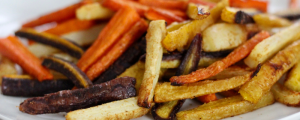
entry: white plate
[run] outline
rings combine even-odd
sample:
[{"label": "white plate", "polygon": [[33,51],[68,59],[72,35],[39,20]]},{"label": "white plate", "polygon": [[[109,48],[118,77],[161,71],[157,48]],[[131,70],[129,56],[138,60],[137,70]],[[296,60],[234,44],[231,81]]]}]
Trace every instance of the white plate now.
[{"label": "white plate", "polygon": [[[10,34],[11,34],[20,27],[23,22],[36,17],[73,3],[80,0],[18,0],[0,0],[0,37],[5,37]],[[27,98],[21,97],[16,97],[4,96],[0,93],[0,119],[11,120],[39,120],[43,119],[48,120],[63,120],[65,113],[53,114],[35,115],[31,115],[20,112],[18,109],[19,104]],[[288,107],[279,103],[274,104],[249,113],[233,117],[228,118],[225,120],[251,120],[255,119],[270,120],[276,119],[289,120],[300,120],[300,108]],[[272,0],[270,4],[273,6],[268,9],[273,11],[282,9],[287,7],[286,0]],[[183,106],[181,110],[185,110],[193,108],[200,104],[193,100],[187,100]],[[150,120],[153,118],[149,115],[147,115],[135,120]]]}]

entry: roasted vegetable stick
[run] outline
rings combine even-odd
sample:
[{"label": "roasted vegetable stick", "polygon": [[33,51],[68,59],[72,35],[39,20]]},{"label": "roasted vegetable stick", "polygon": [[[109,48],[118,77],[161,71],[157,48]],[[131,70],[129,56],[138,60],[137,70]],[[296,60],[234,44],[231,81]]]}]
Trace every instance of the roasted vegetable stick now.
[{"label": "roasted vegetable stick", "polygon": [[125,0],[126,1],[122,0],[103,0],[102,3],[103,6],[108,8],[114,11],[117,11],[122,8],[126,6],[135,9],[140,16],[144,16],[144,14],[149,8],[150,7],[141,4],[135,1]]},{"label": "roasted vegetable stick", "polygon": [[179,22],[181,23],[175,22],[174,22],[167,26],[167,32],[171,32],[178,29],[182,26],[190,22],[191,21],[187,21],[183,22]]},{"label": "roasted vegetable stick", "polygon": [[15,35],[21,37],[22,37],[33,40],[34,41],[39,42],[43,44],[52,46],[53,47],[61,50],[67,53],[76,58],[80,58],[84,52],[84,50],[79,46],[74,43],[71,42],[65,39],[59,37],[55,35],[47,33],[41,33],[33,29],[29,28],[23,28],[15,32]]},{"label": "roasted vegetable stick", "polygon": [[290,90],[284,86],[278,83],[277,83],[275,84],[274,84],[272,88],[271,89],[271,90],[273,93],[275,97],[275,100],[279,102],[288,106],[293,106],[297,107],[300,106],[300,93],[298,92],[297,92]]},{"label": "roasted vegetable stick", "polygon": [[[111,80],[115,78],[121,74],[128,68],[137,62],[142,55],[145,54],[146,50],[146,42],[145,37],[142,37],[139,41],[135,43],[122,54],[108,69],[92,82],[94,82],[94,84],[98,84]],[[137,82],[138,84],[138,81]]]},{"label": "roasted vegetable stick", "polygon": [[46,23],[55,22],[61,22],[75,17],[75,13],[76,9],[80,7],[83,4],[81,3],[76,3],[78,4],[71,5],[65,8],[59,10],[42,16],[34,20],[28,22],[22,25],[22,27],[33,27],[41,25]]},{"label": "roasted vegetable stick", "polygon": [[257,44],[266,38],[269,37],[269,33],[264,31],[261,32],[257,34],[245,43],[239,47],[237,48],[226,57],[223,59],[214,63],[208,67],[203,69],[200,69],[188,75],[179,76],[175,76],[170,79],[170,80],[172,83],[172,85],[178,85],[183,84],[196,82],[213,76],[219,73],[224,70],[224,69],[246,57]]},{"label": "roasted vegetable stick", "polygon": [[285,18],[289,20],[296,20],[300,18],[300,9],[286,9],[288,10],[283,10],[273,13],[273,15],[278,16],[282,18]]},{"label": "roasted vegetable stick", "polygon": [[42,65],[43,65],[50,69],[54,70],[63,74],[70,79],[74,83],[77,88],[85,88],[89,87],[93,85],[90,79],[74,64],[65,60],[59,58],[53,57],[45,57],[43,63],[42,61]]},{"label": "roasted vegetable stick", "polygon": [[288,75],[284,83],[285,87],[287,87],[287,88],[296,92],[300,92],[300,76],[299,71],[300,73],[300,63],[298,62],[291,70],[288,74]]},{"label": "roasted vegetable stick", "polygon": [[231,23],[243,24],[254,23],[254,21],[252,17],[253,16],[251,16],[244,12],[235,8],[227,7],[225,8],[224,8],[221,14],[221,19],[226,22]]},{"label": "roasted vegetable stick", "polygon": [[209,103],[209,102],[218,100],[218,99],[215,93],[211,94],[205,95],[198,97],[197,96],[197,100],[204,103]]},{"label": "roasted vegetable stick", "polygon": [[209,16],[210,15],[209,8],[208,6],[198,5],[197,5],[193,3],[189,3],[188,5],[187,12],[188,17],[195,20],[201,20]]},{"label": "roasted vegetable stick", "polygon": [[89,79],[93,80],[100,75],[112,64],[125,52],[127,48],[129,48],[132,43],[139,38],[146,32],[148,27],[148,23],[143,19],[140,19],[138,22],[133,25],[129,31],[122,36],[122,37],[109,51],[94,64],[93,64],[90,68],[86,73],[89,78]]},{"label": "roasted vegetable stick", "polygon": [[60,50],[55,48],[48,45],[37,43],[35,43],[27,47],[29,51],[37,57],[39,58],[43,57],[56,53],[61,52]]},{"label": "roasted vegetable stick", "polygon": [[135,10],[129,7],[125,7],[121,9],[120,9],[109,22],[101,32],[98,37],[97,39],[90,48],[86,51],[78,62],[77,65],[82,71],[86,72],[91,65],[92,65],[108,51],[117,41],[123,35],[129,30],[130,30],[131,26],[135,24],[136,22],[140,20],[140,19],[139,15],[135,12]]},{"label": "roasted vegetable stick", "polygon": [[223,79],[230,78],[236,76],[241,76],[249,73],[253,71],[249,68],[247,68],[236,66],[231,66],[225,69],[221,72],[216,75],[209,78],[207,79],[212,80]]},{"label": "roasted vegetable stick", "polygon": [[215,81],[211,80],[207,80],[199,82],[187,84],[185,84],[181,86],[172,86],[170,82],[168,82],[162,83],[157,85],[155,89],[155,94],[154,101],[158,103],[171,101],[176,100],[180,100],[184,99],[193,98],[205,95],[224,91],[232,89],[240,86],[244,84],[248,81],[254,76],[255,76],[255,72],[253,73],[249,73],[245,75],[241,76],[236,76],[234,77],[221,80],[217,80]]},{"label": "roasted vegetable stick", "polygon": [[140,117],[148,113],[149,111],[149,109],[137,106],[137,97],[133,97],[131,98],[130,98],[113,102],[112,102],[97,106],[88,108],[87,109],[83,109],[70,112],[66,115],[66,120],[89,120],[93,119],[102,120],[113,119],[122,120],[126,120]]},{"label": "roasted vegetable stick", "polygon": [[296,40],[300,37],[300,31],[299,26],[300,28],[300,22],[298,23],[296,23],[282,30],[277,33],[266,39],[262,42],[258,44],[255,47],[251,52],[248,57],[244,60],[245,64],[252,68],[255,68],[258,64],[263,63],[267,60],[273,56],[280,50],[286,46],[290,43]]},{"label": "roasted vegetable stick", "polygon": [[39,80],[40,81],[53,79],[53,75],[49,72],[49,70],[45,68],[41,65],[41,61],[28,50],[19,40],[19,39],[13,36],[10,36],[4,39],[0,39],[0,53],[4,56],[8,57],[10,59],[14,62],[18,64],[29,74],[33,76]]},{"label": "roasted vegetable stick", "polygon": [[166,21],[168,25],[174,22],[175,21],[171,19],[166,17],[166,16],[161,15],[163,14],[159,14],[153,10],[149,10],[145,13],[145,17],[149,20],[165,20]]},{"label": "roasted vegetable stick", "polygon": [[39,82],[40,81],[34,79],[27,75],[7,75],[3,76],[3,83],[1,87],[1,90],[3,95],[16,96],[33,97],[31,96],[42,96],[45,94],[47,94],[60,91],[61,90],[66,90],[71,89],[74,85],[71,80],[65,79],[50,80]]},{"label": "roasted vegetable stick", "polygon": [[244,99],[249,101],[253,103],[257,103],[261,97],[271,89],[272,85],[276,83],[284,73],[297,63],[300,59],[300,54],[299,56],[300,48],[300,41],[297,41],[287,47],[283,50],[278,53],[270,60],[262,65],[261,68],[256,77],[255,77],[250,81],[245,84],[240,88],[239,92],[243,97]]},{"label": "roasted vegetable stick", "polygon": [[107,8],[103,7],[100,3],[96,2],[97,3],[87,4],[82,6],[76,10],[76,15],[77,19],[82,20],[92,20],[99,19],[103,20],[111,18],[114,14],[114,12]]},{"label": "roasted vegetable stick", "polygon": [[139,2],[139,3],[149,6],[162,8],[169,9],[173,9],[185,11],[187,6],[187,1],[175,0],[138,0]]},{"label": "roasted vegetable stick", "polygon": [[232,7],[247,8],[255,8],[263,12],[267,12],[268,2],[268,0],[229,0],[231,8]]},{"label": "roasted vegetable stick", "polygon": [[75,31],[84,30],[90,28],[96,24],[96,22],[91,20],[79,20],[75,18],[74,18],[58,24],[58,25],[53,28],[47,29],[49,30],[43,31],[45,32],[56,35],[60,36],[61,35]]},{"label": "roasted vegetable stick", "polygon": [[136,91],[139,91],[141,84],[142,83],[145,70],[145,64],[141,62],[138,62],[136,63],[127,69],[120,75],[117,77],[126,77],[126,76],[135,78],[136,79],[136,83],[135,85]]},{"label": "roasted vegetable stick", "polygon": [[205,104],[193,109],[185,111],[178,112],[176,116],[178,120],[193,120],[197,119],[206,120],[215,120],[242,114],[245,113],[250,112],[257,109],[273,104],[275,102],[274,97],[270,91],[269,93],[265,94],[262,98],[257,104],[253,104],[245,100],[240,96],[235,96],[227,98],[225,98],[215,101]]},{"label": "roasted vegetable stick", "polygon": [[258,15],[254,15],[253,18],[256,24],[261,25],[259,26],[274,27],[287,27],[291,25],[292,25],[292,21],[291,23],[289,20],[282,18],[272,15],[268,14],[256,14]]},{"label": "roasted vegetable stick", "polygon": [[162,38],[163,40],[166,34],[166,28],[165,21],[163,20],[156,20],[158,21],[154,21],[150,22],[149,29],[148,27],[146,38],[147,43],[146,50],[147,55],[146,53],[145,71],[143,80],[139,91],[138,100],[138,105],[142,107],[149,108],[150,108],[153,101],[154,91],[156,85],[158,80],[163,53],[163,49],[161,44]]},{"label": "roasted vegetable stick", "polygon": [[201,0],[187,0],[190,2],[188,3],[193,3],[202,5],[209,6],[211,8],[212,8],[216,6],[216,4],[212,2]]},{"label": "roasted vegetable stick", "polygon": [[239,95],[238,91],[237,91],[233,89],[231,90],[225,91],[218,93],[221,95],[225,97],[230,97],[234,96]]},{"label": "roasted vegetable stick", "polygon": [[164,48],[165,48],[169,51],[173,51],[177,49],[177,50],[182,51],[189,46],[194,36],[198,33],[200,33],[209,26],[211,25],[218,20],[219,17],[223,8],[227,6],[228,6],[228,0],[224,0],[220,2],[219,2],[217,6],[211,10],[211,12],[210,16],[205,19],[201,20],[194,20],[182,26],[177,30],[171,31],[173,32],[168,32],[167,36],[166,37],[162,42]]},{"label": "roasted vegetable stick", "polygon": [[169,24],[175,21],[178,22],[182,22],[186,19],[184,19],[178,16],[170,11],[162,9],[156,8],[149,8],[149,9],[145,14],[146,18],[152,20],[163,20],[167,21],[168,25]]},{"label": "roasted vegetable stick", "polygon": [[172,120],[176,119],[176,113],[178,112],[185,101],[186,100],[175,100],[177,101],[172,101],[164,103],[156,103],[151,109],[151,113],[154,119],[157,120]]},{"label": "roasted vegetable stick", "polygon": [[0,86],[2,83],[2,76],[7,75],[18,74],[18,72],[15,66],[15,63],[14,63],[9,59],[1,55],[0,56]]}]

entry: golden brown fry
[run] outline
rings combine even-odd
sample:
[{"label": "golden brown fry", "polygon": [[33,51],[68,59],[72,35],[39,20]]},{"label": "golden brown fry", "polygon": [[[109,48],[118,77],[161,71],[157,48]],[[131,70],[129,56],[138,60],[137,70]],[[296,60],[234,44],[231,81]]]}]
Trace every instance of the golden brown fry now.
[{"label": "golden brown fry", "polygon": [[297,41],[287,47],[283,50],[278,53],[270,60],[262,65],[260,70],[254,78],[250,81],[243,85],[239,91],[239,92],[243,97],[244,99],[249,101],[253,103],[257,103],[263,95],[264,94],[268,92],[271,88],[280,78],[284,73],[297,63],[300,59],[300,53],[299,55],[300,49],[300,41]]},{"label": "golden brown fry", "polygon": [[199,5],[197,5],[193,3],[189,3],[188,5],[187,12],[186,12],[189,18],[196,20],[201,20],[208,17],[210,14],[209,10],[209,6]]},{"label": "golden brown fry", "polygon": [[256,14],[258,15],[254,15],[253,18],[256,24],[263,26],[274,27],[286,27],[292,25],[292,22],[286,19],[282,18],[269,14]]},{"label": "golden brown fry", "polygon": [[182,22],[178,23],[179,22],[174,22],[167,26],[167,32],[171,32],[176,30],[180,28],[182,26],[192,21],[184,21],[186,22]]},{"label": "golden brown fry", "polygon": [[77,19],[82,20],[88,20],[103,19],[107,19],[111,18],[114,14],[114,12],[107,8],[103,7],[100,3],[96,2],[95,3],[89,4],[84,5],[77,9],[76,11],[76,15]]},{"label": "golden brown fry", "polygon": [[166,32],[165,21],[163,20],[159,20],[155,21],[152,21],[149,26],[146,37],[147,44],[146,49],[147,54],[146,55],[145,67],[145,71],[142,83],[139,91],[138,100],[138,105],[142,107],[150,108],[151,105],[153,101],[154,90],[157,83],[159,77],[160,69],[163,53],[163,48],[161,44],[161,41],[165,38]]},{"label": "golden brown fry", "polygon": [[117,101],[104,104],[98,106],[92,107],[86,109],[82,109],[70,112],[66,115],[66,120],[108,120],[106,119],[115,120],[126,120],[140,117],[148,113],[149,109],[137,106],[137,97],[134,97],[126,99]]},{"label": "golden brown fry", "polygon": [[184,25],[178,29],[168,33],[166,37],[162,42],[164,48],[165,48],[169,51],[173,51],[177,49],[177,50],[182,51],[189,46],[194,36],[198,33],[200,33],[209,26],[216,22],[219,18],[222,10],[224,7],[228,6],[228,0],[223,0],[217,4],[216,7],[211,10],[211,15],[206,18],[202,20],[194,20]]},{"label": "golden brown fry", "polygon": [[283,30],[267,38],[255,46],[255,47],[250,54],[244,61],[249,67],[254,68],[258,65],[258,64],[263,63],[278,52],[280,50],[286,46],[290,43],[296,40],[300,37],[300,22],[298,22]]},{"label": "golden brown fry", "polygon": [[220,80],[212,81],[214,80],[207,80],[199,82],[187,84],[185,84],[181,86],[172,86],[170,82],[161,83],[156,85],[154,100],[158,103],[171,101],[176,100],[180,100],[184,99],[193,98],[204,95],[220,92],[229,90],[238,87],[242,85],[251,79],[251,76],[253,76],[252,72],[242,76],[236,76],[231,78]]},{"label": "golden brown fry", "polygon": [[221,19],[226,22],[231,23],[243,24],[254,23],[254,21],[252,17],[245,12],[240,10],[240,9],[233,8],[229,7],[227,7],[223,9],[221,15]]},{"label": "golden brown fry", "polygon": [[300,69],[300,62],[298,62],[291,70],[288,74],[287,78],[284,83],[285,87],[286,87],[294,91],[299,92],[300,92],[300,73],[299,75]]},{"label": "golden brown fry", "polygon": [[275,97],[275,100],[283,104],[290,106],[300,106],[300,93],[298,92],[293,91],[288,89],[282,85],[278,83],[276,83],[272,88],[271,90],[273,93]]},{"label": "golden brown fry", "polygon": [[245,67],[234,66],[230,66],[232,67],[229,67],[224,70],[216,75],[209,78],[207,79],[211,80],[218,79],[223,79],[230,78],[236,76],[240,76],[248,74],[249,73],[253,71],[249,68]]},{"label": "golden brown fry", "polygon": [[[206,67],[219,60],[223,58],[214,58],[202,56],[199,62],[198,67],[202,68],[205,67]],[[161,68],[178,68],[181,62],[181,60],[177,59],[173,59],[175,60],[162,61],[161,64]]]},{"label": "golden brown fry", "polygon": [[12,61],[5,57],[1,55],[0,56],[0,86],[2,83],[2,76],[7,75],[19,74],[18,73],[18,72],[15,67],[15,65]]},{"label": "golden brown fry", "polygon": [[194,120],[198,119],[205,120],[213,120],[220,119],[237,115],[243,114],[272,104],[275,102],[274,97],[271,92],[265,94],[262,98],[257,104],[253,104],[245,100],[240,96],[235,96],[227,98],[222,99],[205,104],[193,109],[185,111],[178,112],[176,116],[178,120]]}]

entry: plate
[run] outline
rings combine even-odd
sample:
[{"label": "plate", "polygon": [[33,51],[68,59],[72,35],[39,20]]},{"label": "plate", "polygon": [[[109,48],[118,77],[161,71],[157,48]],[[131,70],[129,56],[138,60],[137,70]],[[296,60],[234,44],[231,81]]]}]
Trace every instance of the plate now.
[{"label": "plate", "polygon": [[[11,34],[20,27],[22,23],[36,17],[44,14],[71,4],[80,1],[78,0],[24,0],[0,0],[0,37],[5,37]],[[53,114],[33,115],[26,114],[19,111],[18,107],[20,103],[26,99],[25,97],[17,97],[5,96],[0,93],[0,119],[9,120],[65,120],[64,116],[66,113]],[[225,120],[251,120],[256,119],[271,120],[275,119],[288,120],[300,120],[300,108],[292,107],[288,107],[284,105],[279,103],[275,103],[275,104],[262,108],[252,112],[233,117],[227,118]],[[271,11],[275,11],[287,8],[287,0],[271,0],[269,10]],[[185,110],[190,109],[196,107],[201,104],[193,100],[187,100],[184,104],[181,110]],[[139,118],[133,120],[149,120],[153,119],[150,115],[146,115]]]}]

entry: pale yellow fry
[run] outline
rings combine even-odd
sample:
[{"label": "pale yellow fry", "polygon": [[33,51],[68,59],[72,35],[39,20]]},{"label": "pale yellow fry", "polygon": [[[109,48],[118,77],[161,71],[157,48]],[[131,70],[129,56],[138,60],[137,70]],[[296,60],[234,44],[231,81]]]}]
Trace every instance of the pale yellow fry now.
[{"label": "pale yellow fry", "polygon": [[293,91],[288,89],[282,85],[278,83],[276,83],[272,88],[271,90],[273,93],[275,97],[276,101],[277,101],[286,105],[291,106],[300,106],[300,93],[298,92]]}]

